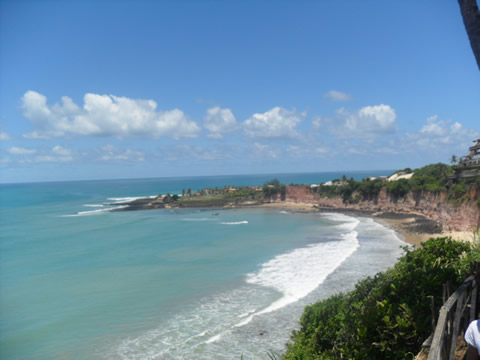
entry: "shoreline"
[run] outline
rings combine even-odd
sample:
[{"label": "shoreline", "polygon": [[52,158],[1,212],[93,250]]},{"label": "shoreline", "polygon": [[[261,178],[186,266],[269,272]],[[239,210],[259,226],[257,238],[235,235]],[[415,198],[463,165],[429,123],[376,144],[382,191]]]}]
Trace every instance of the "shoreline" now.
[{"label": "shoreline", "polygon": [[301,213],[335,212],[360,216],[370,217],[379,223],[391,229],[397,233],[403,241],[415,247],[419,247],[421,243],[426,241],[431,238],[444,237],[450,237],[456,241],[471,242],[475,241],[473,232],[463,231],[443,231],[441,227],[438,223],[423,216],[416,214],[385,212],[377,212],[330,208],[319,208],[316,204],[312,203],[284,202],[266,203],[257,205],[259,207],[271,208]]},{"label": "shoreline", "polygon": [[[347,208],[325,207],[315,203],[286,201],[276,202],[265,202],[249,201],[241,203],[230,204],[212,202],[209,200],[204,201],[199,201],[189,206],[179,206],[179,208],[227,209],[244,208],[269,208],[279,210],[283,210],[296,213],[307,213],[334,212],[372,218],[377,222],[395,231],[403,241],[415,247],[419,247],[421,243],[426,241],[431,238],[444,237],[450,237],[456,241],[469,242],[475,242],[474,231],[444,231],[441,224],[437,221],[428,218],[421,214],[413,212],[404,212],[363,210]],[[151,198],[142,198],[132,201],[116,205],[128,205],[127,207],[113,210],[114,211],[129,211],[173,208],[174,206],[168,204],[152,202]]]}]

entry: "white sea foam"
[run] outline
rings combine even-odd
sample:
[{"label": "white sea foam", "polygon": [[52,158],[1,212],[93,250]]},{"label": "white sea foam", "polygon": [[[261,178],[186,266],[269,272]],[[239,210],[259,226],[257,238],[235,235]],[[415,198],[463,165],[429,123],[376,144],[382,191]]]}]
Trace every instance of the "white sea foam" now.
[{"label": "white sea foam", "polygon": [[360,221],[356,218],[339,213],[323,213],[322,216],[323,217],[331,221],[340,223],[335,227],[339,230],[349,232],[356,228]]},{"label": "white sea foam", "polygon": [[205,341],[206,344],[209,344],[217,341],[221,339],[222,335],[220,334],[218,334]]},{"label": "white sea foam", "polygon": [[95,210],[78,212],[75,214],[67,215],[63,215],[60,217],[72,217],[83,216],[96,215],[108,212],[112,212],[111,211],[120,209],[128,207],[128,205],[124,205],[122,206],[111,207],[109,208],[104,208]]},{"label": "white sea foam", "polygon": [[280,255],[264,264],[259,272],[255,274],[249,274],[247,278],[248,283],[272,288],[278,291],[282,294],[281,298],[260,311],[252,314],[235,326],[239,327],[249,323],[256,316],[277,310],[304,297],[320,285],[327,277],[331,273],[338,267],[351,255],[355,252],[359,245],[357,238],[358,232],[353,231],[342,235],[342,241],[315,244],[307,247],[294,250],[286,254]]},{"label": "white sea foam", "polygon": [[[282,254],[263,264],[257,272],[247,275],[245,285],[200,300],[183,311],[160,323],[158,327],[132,338],[125,339],[106,354],[104,358],[133,359],[193,358],[209,359],[228,349],[231,355],[232,347],[236,349],[235,340],[238,336],[250,336],[258,333],[257,322],[252,322],[252,328],[242,326],[251,322],[255,317],[276,311],[306,296],[316,288],[351,255],[355,252],[359,245],[356,230],[340,232],[338,241],[318,243]],[[357,225],[359,221],[351,217],[341,218],[336,217],[338,221],[349,224],[349,229]]]},{"label": "white sea foam", "polygon": [[286,211],[280,211],[280,213],[285,214],[290,214],[290,212]]},{"label": "white sea foam", "polygon": [[248,221],[240,221],[238,222],[222,222],[219,224],[226,225],[235,225],[248,224]]},{"label": "white sea foam", "polygon": [[130,197],[107,198],[107,200],[112,201],[116,203],[122,203],[134,201],[140,199],[150,198],[152,199],[157,197],[157,195],[152,195],[148,196],[144,196]]},{"label": "white sea foam", "polygon": [[[237,314],[242,313],[249,314],[256,306],[266,302],[269,295],[264,292],[259,292],[258,287],[244,286],[233,290],[220,293],[200,300],[197,304],[174,316],[156,328],[144,333],[139,336],[125,339],[117,346],[104,354],[103,358],[110,359],[139,359],[144,360],[170,358],[198,358],[198,348],[208,346],[221,346],[214,344],[229,339],[233,326],[238,320]],[[200,358],[205,359],[210,357],[204,355]]]},{"label": "white sea foam", "polygon": [[184,218],[180,220],[184,221],[214,221],[217,219],[213,218]]},{"label": "white sea foam", "polygon": [[101,204],[85,204],[82,206],[87,207],[102,207],[105,205]]}]

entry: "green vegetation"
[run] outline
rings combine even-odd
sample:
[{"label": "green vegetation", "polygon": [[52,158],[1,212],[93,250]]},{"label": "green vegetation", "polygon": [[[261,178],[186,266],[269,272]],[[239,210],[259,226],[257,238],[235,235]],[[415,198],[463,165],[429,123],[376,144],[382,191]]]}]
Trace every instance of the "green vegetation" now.
[{"label": "green vegetation", "polygon": [[449,238],[437,238],[423,243],[421,248],[414,250],[404,248],[405,254],[393,268],[359,282],[351,292],[334,296],[306,307],[300,322],[300,330],[293,333],[292,340],[284,359],[289,360],[337,359],[341,358],[356,359],[412,359],[419,350],[422,343],[432,331],[431,322],[430,298],[433,296],[437,314],[442,302],[442,284],[450,280],[454,289],[462,282],[462,274],[468,267],[469,261],[480,257],[480,249],[471,248],[469,244],[454,241]]},{"label": "green vegetation", "polygon": [[[353,204],[363,201],[371,201],[376,202],[381,191],[385,191],[394,202],[406,197],[412,191],[416,197],[425,192],[437,193],[447,191],[447,200],[453,204],[459,205],[473,199],[480,208],[480,201],[476,200],[480,184],[480,178],[457,179],[454,183],[448,177],[453,174],[453,167],[442,163],[428,165],[412,171],[409,167],[398,171],[393,174],[408,174],[413,172],[413,176],[409,179],[401,179],[394,181],[387,181],[383,179],[374,179],[366,178],[361,181],[357,181],[352,178],[348,179],[345,175],[340,179],[332,180],[333,185],[321,185],[311,189],[321,197],[334,198],[341,198],[345,204]],[[182,197],[167,194],[162,201],[173,206],[223,206],[227,204],[238,204],[244,202],[271,200],[286,200],[287,188],[276,178],[259,187],[250,186],[244,187],[225,186],[224,188],[204,189],[194,192],[190,189],[182,190]],[[304,185],[291,185],[295,187]],[[472,192],[474,197],[470,197]]]},{"label": "green vegetation", "polygon": [[418,192],[426,190],[432,192],[437,192],[442,191],[447,189],[448,176],[452,175],[453,171],[452,167],[442,163],[435,164],[431,164],[415,170],[414,174],[410,180],[410,185],[413,191]]},{"label": "green vegetation", "polygon": [[386,187],[387,193],[391,195],[395,200],[397,200],[406,196],[410,190],[411,188],[409,181],[405,179],[401,179],[387,183]]},{"label": "green vegetation", "polygon": [[281,184],[279,180],[278,179],[274,179],[270,181],[265,183],[263,187],[263,191],[265,198],[269,198],[275,197],[279,194],[282,201],[286,200],[286,186]]},{"label": "green vegetation", "polygon": [[[417,194],[424,192],[430,192],[437,193],[443,191],[447,191],[447,199],[454,204],[461,204],[470,200],[469,192],[475,189],[480,189],[480,178],[459,179],[454,183],[449,183],[449,176],[453,174],[453,167],[442,163],[432,164],[414,170],[413,176],[409,179],[400,179],[396,181],[384,181],[377,179],[371,180],[368,178],[358,181],[344,177],[332,181],[334,185],[329,186],[321,185],[315,190],[320,196],[330,198],[341,197],[344,203],[349,204],[356,203],[360,201],[375,201],[383,188],[395,202],[404,197],[411,191]],[[412,173],[410,167],[396,172],[393,174],[407,174]]]},{"label": "green vegetation", "polygon": [[361,200],[366,201],[371,200],[375,200],[381,190],[385,186],[385,182],[378,179],[373,180],[365,179],[359,183],[352,178],[348,180],[343,179],[333,182],[340,185],[327,186],[325,185],[321,185],[313,191],[316,191],[322,196],[330,198],[341,197],[344,203],[356,203]]}]

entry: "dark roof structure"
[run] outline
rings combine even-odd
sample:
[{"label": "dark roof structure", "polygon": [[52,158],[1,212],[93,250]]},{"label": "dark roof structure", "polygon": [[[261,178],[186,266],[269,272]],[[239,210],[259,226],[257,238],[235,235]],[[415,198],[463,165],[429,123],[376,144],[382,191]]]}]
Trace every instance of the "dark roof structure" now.
[{"label": "dark roof structure", "polygon": [[480,176],[480,139],[478,139],[473,141],[474,145],[469,148],[469,153],[467,156],[461,157],[457,165],[454,170],[455,170],[455,174],[450,178],[459,178],[476,177]]}]

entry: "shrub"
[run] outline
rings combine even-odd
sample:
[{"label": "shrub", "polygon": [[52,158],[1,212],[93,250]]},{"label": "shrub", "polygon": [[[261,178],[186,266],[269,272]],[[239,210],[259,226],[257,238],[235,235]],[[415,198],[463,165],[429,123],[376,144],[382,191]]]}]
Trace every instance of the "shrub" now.
[{"label": "shrub", "polygon": [[285,359],[335,359],[339,358],[362,359],[397,359],[414,358],[413,354],[418,352],[422,343],[432,330],[431,325],[430,297],[434,298],[438,311],[442,297],[442,284],[451,279],[453,286],[458,286],[462,280],[462,273],[466,268],[466,261],[461,259],[463,254],[471,249],[468,244],[454,241],[449,238],[437,238],[423,243],[420,249],[412,250],[404,247],[405,254],[393,268],[359,282],[353,291],[346,294],[340,294],[306,307],[300,322],[300,329],[292,334],[293,343],[288,345],[288,350]]},{"label": "shrub", "polygon": [[386,187],[387,193],[391,195],[394,199],[397,199],[402,198],[406,196],[410,190],[410,184],[408,180],[404,179],[399,179],[401,180],[389,182]]}]

